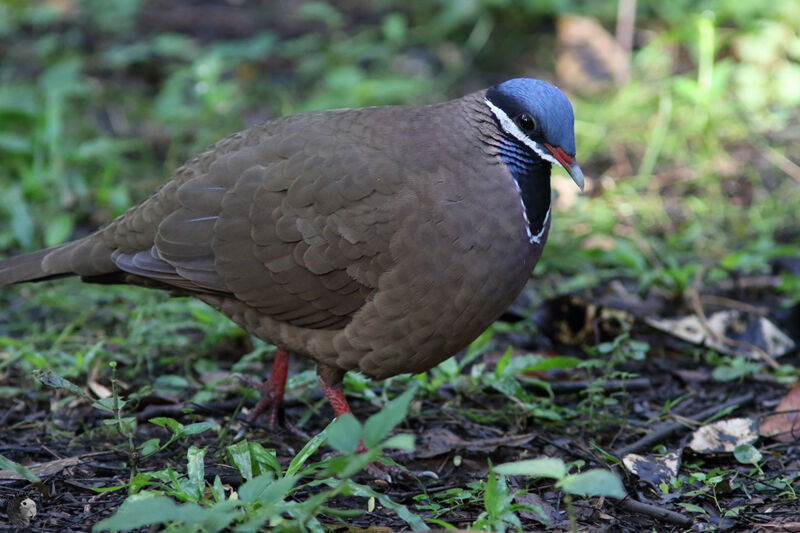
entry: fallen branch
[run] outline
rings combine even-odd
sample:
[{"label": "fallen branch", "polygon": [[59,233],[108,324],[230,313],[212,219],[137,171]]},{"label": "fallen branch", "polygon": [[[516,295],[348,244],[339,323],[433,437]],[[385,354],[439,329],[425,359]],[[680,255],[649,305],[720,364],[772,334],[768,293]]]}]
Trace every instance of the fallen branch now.
[{"label": "fallen branch", "polygon": [[[630,453],[636,452],[655,444],[681,430],[687,429],[685,423],[677,422],[673,422],[658,426],[650,433],[637,441],[614,452],[617,457],[621,459]],[[696,414],[692,417],[695,420],[703,420],[731,407],[743,405],[752,401],[755,396],[751,393],[735,398],[721,405],[717,405]]]},{"label": "fallen branch", "polygon": [[589,387],[599,387],[605,392],[621,390],[646,390],[652,388],[652,384],[650,378],[637,378],[628,380],[618,379],[609,380],[602,382],[598,382],[591,380],[583,380],[556,382],[549,383],[554,394],[565,394],[579,392],[584,390]]},{"label": "fallen branch", "polygon": [[693,283],[686,291],[690,304],[699,320],[701,326],[708,337],[714,340],[730,346],[742,348],[754,352],[769,366],[774,370],[780,369],[780,365],[768,354],[764,350],[759,347],[747,342],[732,339],[724,335],[720,335],[713,331],[709,324],[699,296],[699,287],[705,267],[698,270]]},{"label": "fallen branch", "polygon": [[619,506],[627,510],[635,513],[642,514],[683,527],[690,527],[693,523],[692,519],[679,513],[665,509],[664,507],[645,503],[628,497],[619,502]]}]

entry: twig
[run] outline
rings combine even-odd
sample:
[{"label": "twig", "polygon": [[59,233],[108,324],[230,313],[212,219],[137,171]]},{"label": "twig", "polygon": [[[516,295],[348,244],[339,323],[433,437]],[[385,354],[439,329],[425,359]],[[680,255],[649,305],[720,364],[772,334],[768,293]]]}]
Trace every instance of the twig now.
[{"label": "twig", "polygon": [[[630,453],[644,449],[660,441],[681,430],[687,429],[686,424],[679,422],[673,422],[657,426],[652,432],[635,442],[616,451],[615,454],[620,459]],[[753,400],[754,394],[750,393],[745,395],[735,398],[719,406],[716,405],[712,407],[695,414],[691,419],[698,420],[703,420],[733,406],[743,405]]]},{"label": "twig", "polygon": [[658,506],[644,503],[628,497],[619,502],[619,506],[627,510],[635,513],[642,514],[683,527],[688,527],[692,525],[693,521],[692,519],[679,513],[667,509],[662,506]]},{"label": "twig", "polygon": [[783,154],[771,146],[765,146],[762,153],[763,157],[782,171],[800,183],[800,167]]},{"label": "twig", "polygon": [[686,290],[690,304],[699,320],[701,326],[707,335],[712,339],[727,345],[746,349],[754,352],[769,366],[774,370],[778,370],[780,366],[772,357],[759,347],[747,342],[731,339],[729,337],[715,333],[711,328],[709,324],[700,300],[698,287],[706,268],[700,268],[697,272],[691,287]]},{"label": "twig", "polygon": [[769,311],[766,307],[755,306],[750,304],[733,299],[725,297],[713,295],[700,295],[701,302],[710,305],[715,305],[720,307],[739,310],[744,312],[761,316],[767,315]]},{"label": "twig", "polygon": [[616,32],[616,38],[618,43],[625,54],[626,66],[626,79],[619,82],[626,83],[629,76],[631,52],[633,44],[633,39],[636,9],[636,0],[619,0],[618,4]]},{"label": "twig", "polygon": [[551,390],[557,394],[567,394],[581,391],[590,386],[594,387],[600,386],[604,392],[620,390],[646,390],[652,388],[652,384],[650,378],[637,378],[626,380],[618,379],[610,380],[600,383],[594,381],[584,380],[557,382],[550,383]]},{"label": "twig", "polygon": [[766,290],[773,289],[782,283],[781,277],[775,276],[762,275],[760,276],[753,276],[724,281],[718,283],[713,286],[714,290],[724,291],[741,290]]}]

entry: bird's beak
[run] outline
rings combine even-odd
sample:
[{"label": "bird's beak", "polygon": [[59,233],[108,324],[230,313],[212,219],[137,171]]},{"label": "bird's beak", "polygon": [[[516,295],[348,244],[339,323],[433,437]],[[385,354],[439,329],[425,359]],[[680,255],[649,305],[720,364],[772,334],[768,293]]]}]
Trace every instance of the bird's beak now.
[{"label": "bird's beak", "polygon": [[556,160],[560,166],[566,170],[580,189],[582,192],[584,189],[584,176],[577,162],[560,147],[555,147],[546,143],[544,145]]}]

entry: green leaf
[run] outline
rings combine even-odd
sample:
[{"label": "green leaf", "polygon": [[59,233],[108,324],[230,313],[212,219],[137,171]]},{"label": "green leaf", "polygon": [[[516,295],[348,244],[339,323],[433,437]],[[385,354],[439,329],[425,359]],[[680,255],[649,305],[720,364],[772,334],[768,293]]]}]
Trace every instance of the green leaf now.
[{"label": "green leaf", "polygon": [[[101,422],[104,426],[112,427],[126,434],[132,434],[135,430],[137,426],[137,421],[136,417],[122,417],[118,419],[114,418],[106,419]],[[99,402],[96,402],[92,405],[97,406]]]},{"label": "green leaf", "polygon": [[219,475],[215,475],[214,481],[211,487],[212,494],[217,502],[226,501],[225,489],[220,479]]},{"label": "green leaf", "polygon": [[321,21],[332,27],[340,27],[342,24],[342,15],[333,7],[324,2],[308,2],[301,5],[297,12],[297,16],[302,19],[317,20]]},{"label": "green leaf", "polygon": [[107,398],[103,398],[93,402],[92,405],[94,408],[108,412],[114,414],[116,413],[116,409],[117,407],[121,410],[127,402],[119,398],[109,397]]},{"label": "green leaf", "polygon": [[254,443],[250,443],[251,461],[254,461],[259,474],[266,472],[270,472],[278,476],[281,474],[282,470],[280,464],[277,459],[275,450],[271,449],[266,449],[255,441]]},{"label": "green leaf", "polygon": [[378,458],[378,450],[374,449],[362,454],[355,454],[347,456],[335,457],[331,458],[327,464],[326,474],[334,475],[340,478],[349,478],[365,468],[371,463],[375,462]]},{"label": "green leaf", "polygon": [[197,499],[201,497],[205,486],[204,475],[204,458],[207,451],[194,446],[190,446],[187,452],[187,472],[188,480],[187,493]]},{"label": "green leaf", "polygon": [[383,448],[398,449],[408,451],[414,451],[415,441],[414,435],[402,433],[394,435],[388,439],[383,444]]},{"label": "green leaf", "polygon": [[0,132],[0,149],[7,154],[26,154],[32,152],[32,144],[30,138],[10,132]]},{"label": "green leaf", "polygon": [[567,471],[565,463],[560,458],[544,458],[526,460],[498,465],[494,469],[495,472],[507,475],[525,475],[529,476],[550,478],[559,480],[565,477]]},{"label": "green leaf", "polygon": [[379,412],[369,417],[364,426],[364,436],[363,434],[364,446],[369,449],[376,446],[387,437],[390,432],[404,419],[407,413],[409,404],[416,390],[412,388],[406,391],[386,404]]},{"label": "green leaf", "polygon": [[26,201],[19,187],[15,186],[8,189],[0,200],[0,205],[3,205],[9,214],[10,218],[10,226],[15,237],[22,247],[27,249],[32,247],[34,238],[34,225],[33,220],[29,212]]},{"label": "green leaf", "polygon": [[92,531],[102,531],[106,530],[114,532],[133,529],[149,525],[175,521],[185,522],[192,521],[201,515],[204,510],[196,504],[191,503],[182,505],[178,505],[170,498],[146,494],[130,496],[120,507],[116,514],[95,524]]},{"label": "green leaf", "polygon": [[724,382],[737,380],[752,374],[759,372],[762,368],[760,364],[752,361],[748,361],[743,358],[734,358],[731,362],[729,366],[720,366],[715,368],[712,372],[712,376],[714,380]]},{"label": "green leaf", "polygon": [[275,479],[272,475],[267,473],[253,478],[247,481],[239,487],[238,492],[239,500],[245,503],[252,503],[256,501],[269,485],[273,483]]},{"label": "green leaf", "polygon": [[677,503],[677,505],[691,512],[707,515],[706,510],[699,506],[695,504],[689,503]]},{"label": "green leaf", "polygon": [[128,483],[125,484],[99,488],[92,488],[93,491],[99,493],[112,492],[123,489],[129,488],[129,493],[136,493],[130,488]]},{"label": "green leaf", "polygon": [[292,460],[287,468],[286,475],[288,477],[296,474],[309,457],[313,455],[317,450],[326,440],[326,432],[324,431],[311,438]]},{"label": "green leaf", "polygon": [[262,505],[269,505],[279,500],[283,500],[291,492],[300,476],[286,476],[272,483],[258,498]]},{"label": "green leaf", "polygon": [[[388,496],[365,486],[348,479],[345,483],[351,495],[367,498],[375,498],[383,507],[394,510],[400,518],[406,522],[413,531],[425,531],[430,529],[422,518],[409,510],[406,506],[395,502]],[[338,482],[330,479],[322,481],[332,487]]]},{"label": "green leaf", "polygon": [[249,443],[245,440],[243,440],[229,446],[225,449],[228,453],[232,464],[238,468],[241,475],[245,480],[249,480],[253,479],[253,473]]},{"label": "green leaf", "polygon": [[47,247],[51,247],[63,242],[68,238],[72,231],[74,226],[72,215],[63,214],[55,217],[46,223],[44,233],[44,245]]},{"label": "green leaf", "polygon": [[[140,472],[132,477],[129,484],[129,494],[135,494],[142,490],[146,486],[150,483],[151,479],[154,477],[152,472]],[[99,492],[103,489],[94,489]],[[125,485],[119,486],[124,487]]]},{"label": "green leaf", "polygon": [[210,430],[214,430],[218,427],[216,425],[209,422],[198,422],[183,426],[182,431],[182,435],[186,436],[198,434]]},{"label": "green leaf", "polygon": [[538,371],[543,371],[557,369],[565,369],[576,368],[583,360],[574,357],[566,356],[555,356],[553,357],[547,357],[536,363],[531,365],[526,365],[524,370],[529,372]]},{"label": "green leaf", "polygon": [[149,456],[157,452],[159,448],[160,442],[159,438],[154,438],[146,441],[139,446],[139,448],[143,457]]},{"label": "green leaf", "polygon": [[339,452],[345,455],[350,455],[356,452],[362,433],[362,428],[360,424],[353,415],[349,413],[345,413],[332,422],[325,431],[329,445]]},{"label": "green leaf", "polygon": [[511,360],[511,356],[513,352],[513,349],[510,345],[506,350],[503,355],[496,364],[495,373],[496,376],[501,376]]},{"label": "green leaf", "polygon": [[502,375],[492,380],[491,383],[492,388],[511,398],[515,398],[523,401],[529,398],[529,396],[518,380],[510,375]]},{"label": "green leaf", "polygon": [[498,517],[504,514],[513,498],[513,495],[509,495],[505,476],[502,475],[496,476],[496,471],[490,468],[485,487],[484,496],[484,507],[491,517]]},{"label": "green leaf", "polygon": [[33,374],[34,379],[47,386],[52,388],[69,390],[80,397],[93,401],[93,398],[83,391],[82,389],[54,372],[47,370],[35,370]]},{"label": "green leaf", "polygon": [[6,82],[0,89],[0,113],[11,116],[32,117],[41,112],[41,107],[37,100],[39,94],[28,85],[11,85]]},{"label": "green leaf", "polygon": [[586,497],[595,496],[606,496],[620,499],[625,497],[626,493],[619,478],[610,471],[598,469],[593,469],[579,474],[569,475],[557,482],[556,486],[560,488],[567,493]]},{"label": "green leaf", "polygon": [[754,465],[761,461],[763,457],[759,450],[750,444],[743,444],[738,446],[734,450],[734,456],[739,463],[746,464],[752,464]]},{"label": "green leaf", "polygon": [[256,477],[242,485],[239,489],[239,496],[242,501],[247,503],[258,502],[264,506],[269,505],[279,500],[283,500],[293,488],[299,476],[289,476],[275,480],[271,473],[267,473]]},{"label": "green leaf", "polygon": [[149,420],[149,422],[168,429],[174,434],[181,435],[183,426],[176,420],[172,418],[166,417],[156,417]]},{"label": "green leaf", "polygon": [[407,33],[407,22],[403,14],[397,13],[392,13],[385,16],[381,25],[383,34],[388,41],[400,43],[405,40]]},{"label": "green leaf", "polygon": [[8,470],[16,473],[31,483],[38,483],[42,480],[35,474],[28,469],[1,455],[0,456],[0,469]]}]

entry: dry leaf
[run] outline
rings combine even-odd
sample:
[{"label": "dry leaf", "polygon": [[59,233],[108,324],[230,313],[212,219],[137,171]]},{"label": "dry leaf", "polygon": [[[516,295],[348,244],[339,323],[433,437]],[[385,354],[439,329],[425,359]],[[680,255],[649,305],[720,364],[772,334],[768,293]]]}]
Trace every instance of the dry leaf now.
[{"label": "dry leaf", "polygon": [[558,77],[561,82],[571,89],[586,94],[595,94],[609,91],[624,84],[629,75],[629,62],[627,54],[608,31],[595,19],[571,15],[560,16],[557,23],[558,45],[556,67]]},{"label": "dry leaf", "polygon": [[[95,452],[73,457],[69,457],[47,462],[30,465],[25,465],[26,468],[35,474],[40,477],[46,477],[57,473],[66,468],[77,465],[83,458],[109,453],[107,452]],[[0,480],[5,480],[9,479],[18,480],[24,479],[21,475],[9,470],[0,470]]]},{"label": "dry leaf", "polygon": [[731,453],[739,445],[754,443],[758,438],[758,427],[755,420],[748,418],[736,418],[714,422],[698,429],[693,433],[689,448],[698,453]]},{"label": "dry leaf", "polygon": [[534,438],[535,434],[531,433],[518,435],[503,436],[495,438],[480,439],[467,441],[462,439],[446,428],[433,428],[420,436],[416,444],[413,454],[414,458],[431,458],[454,451],[466,449],[473,451],[491,452],[500,446],[519,446],[526,443]]},{"label": "dry leaf", "polygon": [[680,466],[680,452],[668,452],[667,454],[656,456],[644,456],[632,453],[625,456],[622,460],[626,469],[654,487],[658,487],[661,482],[666,483],[672,478],[676,477]]},{"label": "dry leaf", "polygon": [[774,410],[772,414],[768,415],[759,428],[760,435],[773,438],[780,442],[788,443],[800,438],[800,380],[798,380],[789,392],[783,397],[778,405]]},{"label": "dry leaf", "polygon": [[692,343],[705,346],[729,355],[743,355],[756,359],[760,358],[757,352],[744,347],[727,344],[717,339],[725,337],[735,341],[748,343],[761,349],[773,358],[779,357],[794,349],[795,343],[774,324],[764,317],[752,316],[740,311],[733,310],[714,313],[707,318],[707,325],[717,338],[711,338],[697,316],[693,315],[672,319],[646,318],[645,322],[655,328]]}]

